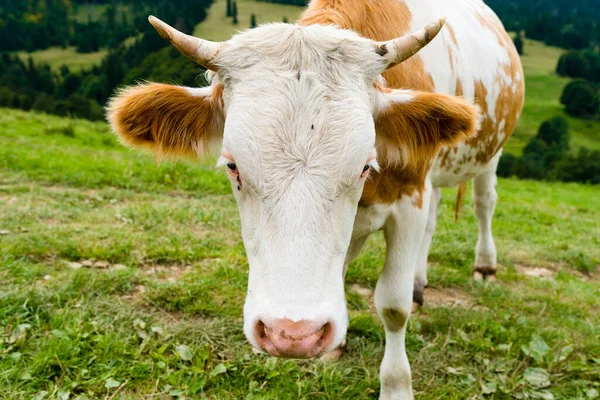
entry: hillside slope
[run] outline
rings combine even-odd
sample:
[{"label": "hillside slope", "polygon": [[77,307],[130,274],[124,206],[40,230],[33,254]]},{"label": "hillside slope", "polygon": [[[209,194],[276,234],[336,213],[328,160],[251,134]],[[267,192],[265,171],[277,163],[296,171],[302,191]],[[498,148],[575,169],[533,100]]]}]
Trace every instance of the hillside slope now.
[{"label": "hillside slope", "polygon": [[[250,399],[333,398],[364,399],[378,396],[378,370],[383,351],[383,329],[374,312],[372,294],[385,255],[382,234],[371,237],[360,257],[350,265],[347,277],[347,295],[350,318],[347,353],[334,364],[276,359],[254,353],[243,336],[241,319],[248,268],[241,239],[238,213],[225,172],[213,168],[214,160],[199,164],[163,162],[160,166],[150,156],[133,153],[118,144],[107,125],[0,108],[0,282],[0,392],[5,399],[42,398],[181,398]],[[406,339],[416,395],[420,398],[451,399],[481,398],[494,393],[494,398],[592,399],[600,388],[600,315],[597,311],[600,294],[600,206],[597,187],[500,179],[494,230],[501,264],[497,284],[480,285],[470,280],[476,237],[476,223],[469,200],[458,223],[452,223],[453,191],[446,191],[432,251],[425,309],[412,317]]]},{"label": "hillside slope", "polygon": [[[527,39],[525,46],[525,53],[522,58],[525,70],[526,88],[526,100],[524,110],[514,135],[506,145],[506,152],[519,154],[530,138],[536,134],[541,122],[556,115],[563,115],[567,120],[571,129],[573,151],[576,152],[579,147],[583,146],[593,149],[600,149],[600,121],[594,120],[588,121],[571,117],[566,114],[559,102],[560,95],[568,80],[557,76],[554,72],[559,58],[564,50]],[[250,27],[250,14],[255,13],[258,23],[281,21],[284,16],[292,23],[300,14],[303,8],[294,6],[251,0],[238,0],[239,25],[233,25],[230,18],[225,16],[226,0],[215,0],[209,10],[207,18],[194,28],[194,35],[211,40],[220,41],[229,39],[234,33]],[[53,48],[32,53],[19,53],[22,59],[32,56],[35,62],[48,62],[55,71],[63,64],[69,65],[74,71],[99,64],[107,51],[85,54],[76,53],[73,48]]]}]

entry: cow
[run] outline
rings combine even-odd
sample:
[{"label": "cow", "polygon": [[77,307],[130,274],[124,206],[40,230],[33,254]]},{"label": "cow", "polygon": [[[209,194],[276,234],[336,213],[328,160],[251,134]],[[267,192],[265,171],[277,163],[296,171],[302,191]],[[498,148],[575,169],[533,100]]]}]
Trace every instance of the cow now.
[{"label": "cow", "polygon": [[219,163],[226,169],[241,217],[242,234],[249,265],[248,289],[244,307],[244,332],[250,344],[274,356],[295,358],[340,357],[348,325],[344,288],[345,271],[372,232],[383,229],[387,247],[385,262],[373,297],[387,337],[380,371],[381,399],[413,399],[411,373],[404,343],[407,323],[414,303],[422,303],[427,277],[427,256],[435,228],[441,186],[460,186],[473,178],[473,197],[479,226],[474,275],[478,279],[493,278],[496,270],[496,253],[490,225],[497,198],[495,172],[503,145],[513,131],[523,105],[524,76],[517,52],[497,16],[480,0],[313,0],[296,24],[272,23],[239,33],[222,44],[185,35],[152,16],[149,22],[183,54],[209,70],[210,86],[199,89],[147,82],[120,90],[106,107],[110,124],[125,145],[155,151],[159,156],[198,157],[216,146],[222,151]]}]

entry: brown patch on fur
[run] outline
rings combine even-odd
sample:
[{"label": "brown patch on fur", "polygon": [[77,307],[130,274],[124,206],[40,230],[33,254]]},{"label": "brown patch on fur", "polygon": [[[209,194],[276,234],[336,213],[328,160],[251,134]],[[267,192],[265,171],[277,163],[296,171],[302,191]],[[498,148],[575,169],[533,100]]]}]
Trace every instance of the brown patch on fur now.
[{"label": "brown patch on fur", "polygon": [[385,325],[390,331],[395,332],[399,331],[403,329],[408,319],[408,315],[397,309],[391,308],[385,308],[382,312],[384,319]]},{"label": "brown patch on fur", "polygon": [[[418,91],[410,101],[390,103],[389,107],[375,118],[375,127],[377,134],[376,144],[379,164],[382,168],[381,172],[373,171],[365,184],[360,204],[366,206],[379,202],[392,203],[406,195],[424,192],[426,176],[436,155],[442,145],[451,146],[474,136],[477,125],[477,113],[474,106],[457,97]],[[416,207],[422,207],[422,199],[417,199]]]},{"label": "brown patch on fur", "polygon": [[446,23],[445,26],[449,33],[451,38],[454,43],[454,44],[458,46],[458,42],[456,38],[455,32],[454,30],[449,23]]},{"label": "brown patch on fur", "polygon": [[218,84],[213,90],[211,96],[201,97],[191,95],[186,89],[176,86],[153,83],[149,83],[123,89],[111,99],[107,108],[108,119],[114,132],[118,134],[122,142],[128,146],[145,148],[155,151],[159,156],[191,156],[195,157],[207,150],[208,144],[215,134],[221,134],[222,124],[222,117],[220,103],[222,96],[222,88]]},{"label": "brown patch on fur", "polygon": [[374,86],[376,89],[383,93],[389,94],[392,93],[392,89],[389,88],[384,86],[380,83],[377,81],[375,81]]},{"label": "brown patch on fur", "polygon": [[458,186],[457,193],[454,208],[455,216],[454,221],[457,222],[458,220],[459,215],[464,199],[464,195],[466,191],[467,187],[467,182],[463,182]]},{"label": "brown patch on fur", "polygon": [[[481,107],[483,117],[480,134],[466,143],[480,150],[474,158],[477,163],[486,164],[501,149],[514,130],[524,103],[524,75],[519,56],[510,37],[499,20],[495,17],[491,18],[485,16],[477,12],[477,17],[483,27],[494,33],[500,45],[506,49],[511,63],[500,66],[504,75],[509,78],[507,83],[498,70],[495,78],[494,85],[500,87],[499,95],[495,102],[494,115],[490,115],[490,110],[486,100],[488,92],[482,81],[475,82],[475,100]],[[504,126],[500,125],[504,120]]]},{"label": "brown patch on fur", "polygon": [[462,97],[464,95],[462,83],[460,79],[460,78],[457,77],[456,82],[455,94],[456,96],[460,96]]}]

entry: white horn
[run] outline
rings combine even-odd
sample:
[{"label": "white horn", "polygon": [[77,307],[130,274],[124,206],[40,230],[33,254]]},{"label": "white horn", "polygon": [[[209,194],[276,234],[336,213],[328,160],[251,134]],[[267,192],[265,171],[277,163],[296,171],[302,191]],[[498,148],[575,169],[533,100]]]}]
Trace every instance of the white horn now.
[{"label": "white horn", "polygon": [[446,19],[442,18],[436,22],[429,24],[419,31],[408,34],[398,38],[383,42],[378,42],[376,46],[376,53],[385,58],[388,62],[387,70],[411,57],[428,44],[438,34],[445,23]]},{"label": "white horn", "polygon": [[218,69],[213,63],[214,58],[220,51],[224,47],[223,43],[209,41],[194,37],[181,32],[153,16],[149,16],[148,20],[163,38],[170,41],[182,54],[206,68],[215,71]]}]

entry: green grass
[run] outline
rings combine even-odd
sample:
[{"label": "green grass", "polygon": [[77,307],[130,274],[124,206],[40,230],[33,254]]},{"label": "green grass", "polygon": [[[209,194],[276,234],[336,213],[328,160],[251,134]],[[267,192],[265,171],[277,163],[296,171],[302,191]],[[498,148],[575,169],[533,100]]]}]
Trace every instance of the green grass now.
[{"label": "green grass", "polygon": [[[0,109],[0,278],[0,392],[5,399],[66,398],[164,399],[169,398],[246,399],[376,398],[379,389],[378,370],[383,353],[384,331],[365,298],[349,290],[350,327],[348,351],[338,363],[283,360],[253,353],[242,334],[242,312],[248,268],[240,235],[239,216],[224,172],[215,170],[213,160],[203,163],[162,163],[120,147],[105,124]],[[440,219],[431,254],[429,305],[411,319],[407,344],[417,398],[432,399],[524,398],[593,399],[600,390],[600,270],[600,209],[597,186],[546,183],[501,179],[494,228],[501,266],[498,284],[481,285],[470,280],[477,226],[469,200],[457,224],[452,221],[453,190],[445,190]],[[356,283],[373,290],[384,258],[383,237],[376,233],[348,271],[347,288]],[[550,279],[530,278],[519,272],[525,267],[544,267],[555,273]],[[465,299],[462,307],[447,307],[431,298],[432,292]],[[110,268],[71,268],[83,260],[108,261]]]},{"label": "green grass", "polygon": [[525,54],[521,57],[525,73],[526,93],[526,99],[523,112],[517,126],[516,130],[505,146],[506,151],[519,154],[530,138],[536,135],[538,129],[542,122],[556,115],[560,115],[566,118],[570,127],[572,148],[576,149],[582,146],[592,149],[600,149],[600,121],[578,119],[570,116],[565,112],[559,100],[564,87],[570,79],[558,77],[554,72],[559,58],[565,50],[527,39],[524,48]]},{"label": "green grass", "polygon": [[[74,8],[73,19],[80,23],[87,23],[89,20],[94,21],[98,21],[101,17],[108,7],[108,4],[76,4],[72,7]],[[127,5],[121,4],[116,5],[117,12],[116,17],[119,22],[123,17],[130,18],[131,14]]]},{"label": "green grass", "polygon": [[79,71],[100,64],[103,58],[108,54],[107,50],[103,49],[97,52],[89,53],[78,53],[75,47],[70,46],[65,48],[54,47],[29,53],[24,51],[18,52],[19,57],[25,62],[30,56],[36,64],[48,64],[52,70],[57,71],[61,66],[66,65],[73,71]]},{"label": "green grass", "polygon": [[253,12],[256,16],[258,23],[273,22],[281,22],[284,16],[288,18],[289,22],[294,22],[299,16],[303,9],[302,7],[265,2],[253,0],[237,0],[239,25],[233,25],[231,17],[226,17],[226,0],[214,0],[213,4],[209,10],[207,18],[196,26],[193,33],[196,36],[215,41],[223,41],[228,39],[239,31],[250,28],[250,17]]}]

